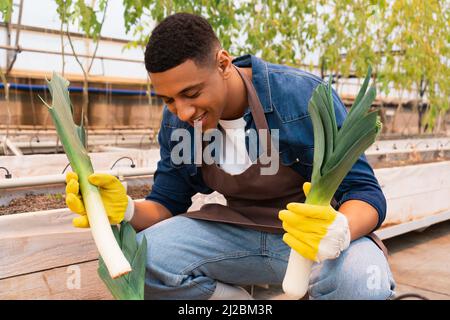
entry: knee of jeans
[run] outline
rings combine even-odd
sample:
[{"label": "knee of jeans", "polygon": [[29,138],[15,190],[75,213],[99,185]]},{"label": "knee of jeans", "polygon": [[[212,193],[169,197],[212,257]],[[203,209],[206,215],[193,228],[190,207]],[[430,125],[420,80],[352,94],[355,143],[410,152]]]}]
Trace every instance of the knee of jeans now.
[{"label": "knee of jeans", "polygon": [[171,286],[178,286],[183,280],[184,276],[179,271],[183,269],[183,266],[176,267],[180,264],[180,253],[175,244],[168,236],[169,231],[164,226],[156,225],[137,233],[136,238],[137,242],[141,244],[144,235],[147,241],[146,274],[146,284],[151,287],[153,283],[158,283],[158,285]]},{"label": "knee of jeans", "polygon": [[[310,286],[310,297],[313,299],[348,299],[371,300],[385,300],[391,298],[394,294],[394,290],[395,284],[386,259],[378,248],[363,251],[365,247],[361,245],[348,250],[344,251],[338,259],[325,261],[314,270],[312,274]],[[365,246],[371,245],[365,242]]]}]

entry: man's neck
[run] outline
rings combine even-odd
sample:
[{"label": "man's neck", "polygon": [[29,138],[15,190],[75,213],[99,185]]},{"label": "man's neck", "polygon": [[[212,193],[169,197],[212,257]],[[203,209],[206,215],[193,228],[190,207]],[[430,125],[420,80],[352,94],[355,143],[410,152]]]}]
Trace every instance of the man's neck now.
[{"label": "man's neck", "polygon": [[[232,71],[232,75],[229,80],[228,96],[227,99],[228,102],[223,113],[221,117],[222,120],[231,120],[236,119],[242,117],[245,111],[248,106],[247,91],[243,80],[236,69],[233,66]],[[251,81],[252,73],[252,68],[239,68]]]}]

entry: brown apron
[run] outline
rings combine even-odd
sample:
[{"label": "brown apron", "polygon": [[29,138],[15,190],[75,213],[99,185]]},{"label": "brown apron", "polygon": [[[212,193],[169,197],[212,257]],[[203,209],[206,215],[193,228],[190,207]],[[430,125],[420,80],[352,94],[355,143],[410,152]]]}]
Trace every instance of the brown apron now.
[{"label": "brown apron", "polygon": [[[219,168],[216,163],[210,164],[202,163],[201,171],[204,182],[210,188],[222,194],[227,201],[227,205],[215,204],[205,204],[199,210],[188,212],[184,215],[190,218],[228,223],[261,231],[273,233],[284,233],[281,220],[278,219],[278,214],[289,202],[305,202],[305,196],[301,187],[306,180],[293,169],[280,163],[278,172],[273,175],[262,175],[261,170],[264,166],[258,159],[241,174],[232,175]],[[242,71],[236,67],[236,69],[242,78],[246,87],[250,110],[258,130],[266,129],[267,135],[267,143],[266,154],[270,155],[278,150],[272,148],[270,132],[263,109],[252,83]],[[384,245],[373,233],[369,237],[386,253]],[[271,159],[279,160],[279,156]],[[206,142],[202,142],[205,148]]]}]

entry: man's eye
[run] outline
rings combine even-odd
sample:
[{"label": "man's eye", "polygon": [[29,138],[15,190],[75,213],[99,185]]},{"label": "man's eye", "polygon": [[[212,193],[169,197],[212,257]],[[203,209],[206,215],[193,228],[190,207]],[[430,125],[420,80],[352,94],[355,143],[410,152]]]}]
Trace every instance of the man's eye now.
[{"label": "man's eye", "polygon": [[164,103],[167,104],[172,104],[174,100],[171,98],[169,99],[164,99]]},{"label": "man's eye", "polygon": [[193,94],[188,94],[184,95],[188,98],[192,98],[190,99],[198,97],[200,94],[200,92],[197,92]]}]

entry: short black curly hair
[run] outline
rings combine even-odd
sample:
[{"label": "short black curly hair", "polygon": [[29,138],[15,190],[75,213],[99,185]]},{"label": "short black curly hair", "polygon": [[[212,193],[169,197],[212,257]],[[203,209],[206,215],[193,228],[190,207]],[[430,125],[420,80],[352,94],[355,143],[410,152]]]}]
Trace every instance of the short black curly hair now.
[{"label": "short black curly hair", "polygon": [[197,15],[186,13],[177,13],[167,17],[156,26],[152,32],[145,51],[145,66],[148,72],[162,72],[177,66],[191,58],[197,65],[203,65],[212,61],[212,50],[220,46],[220,43],[211,26],[205,18]]}]

